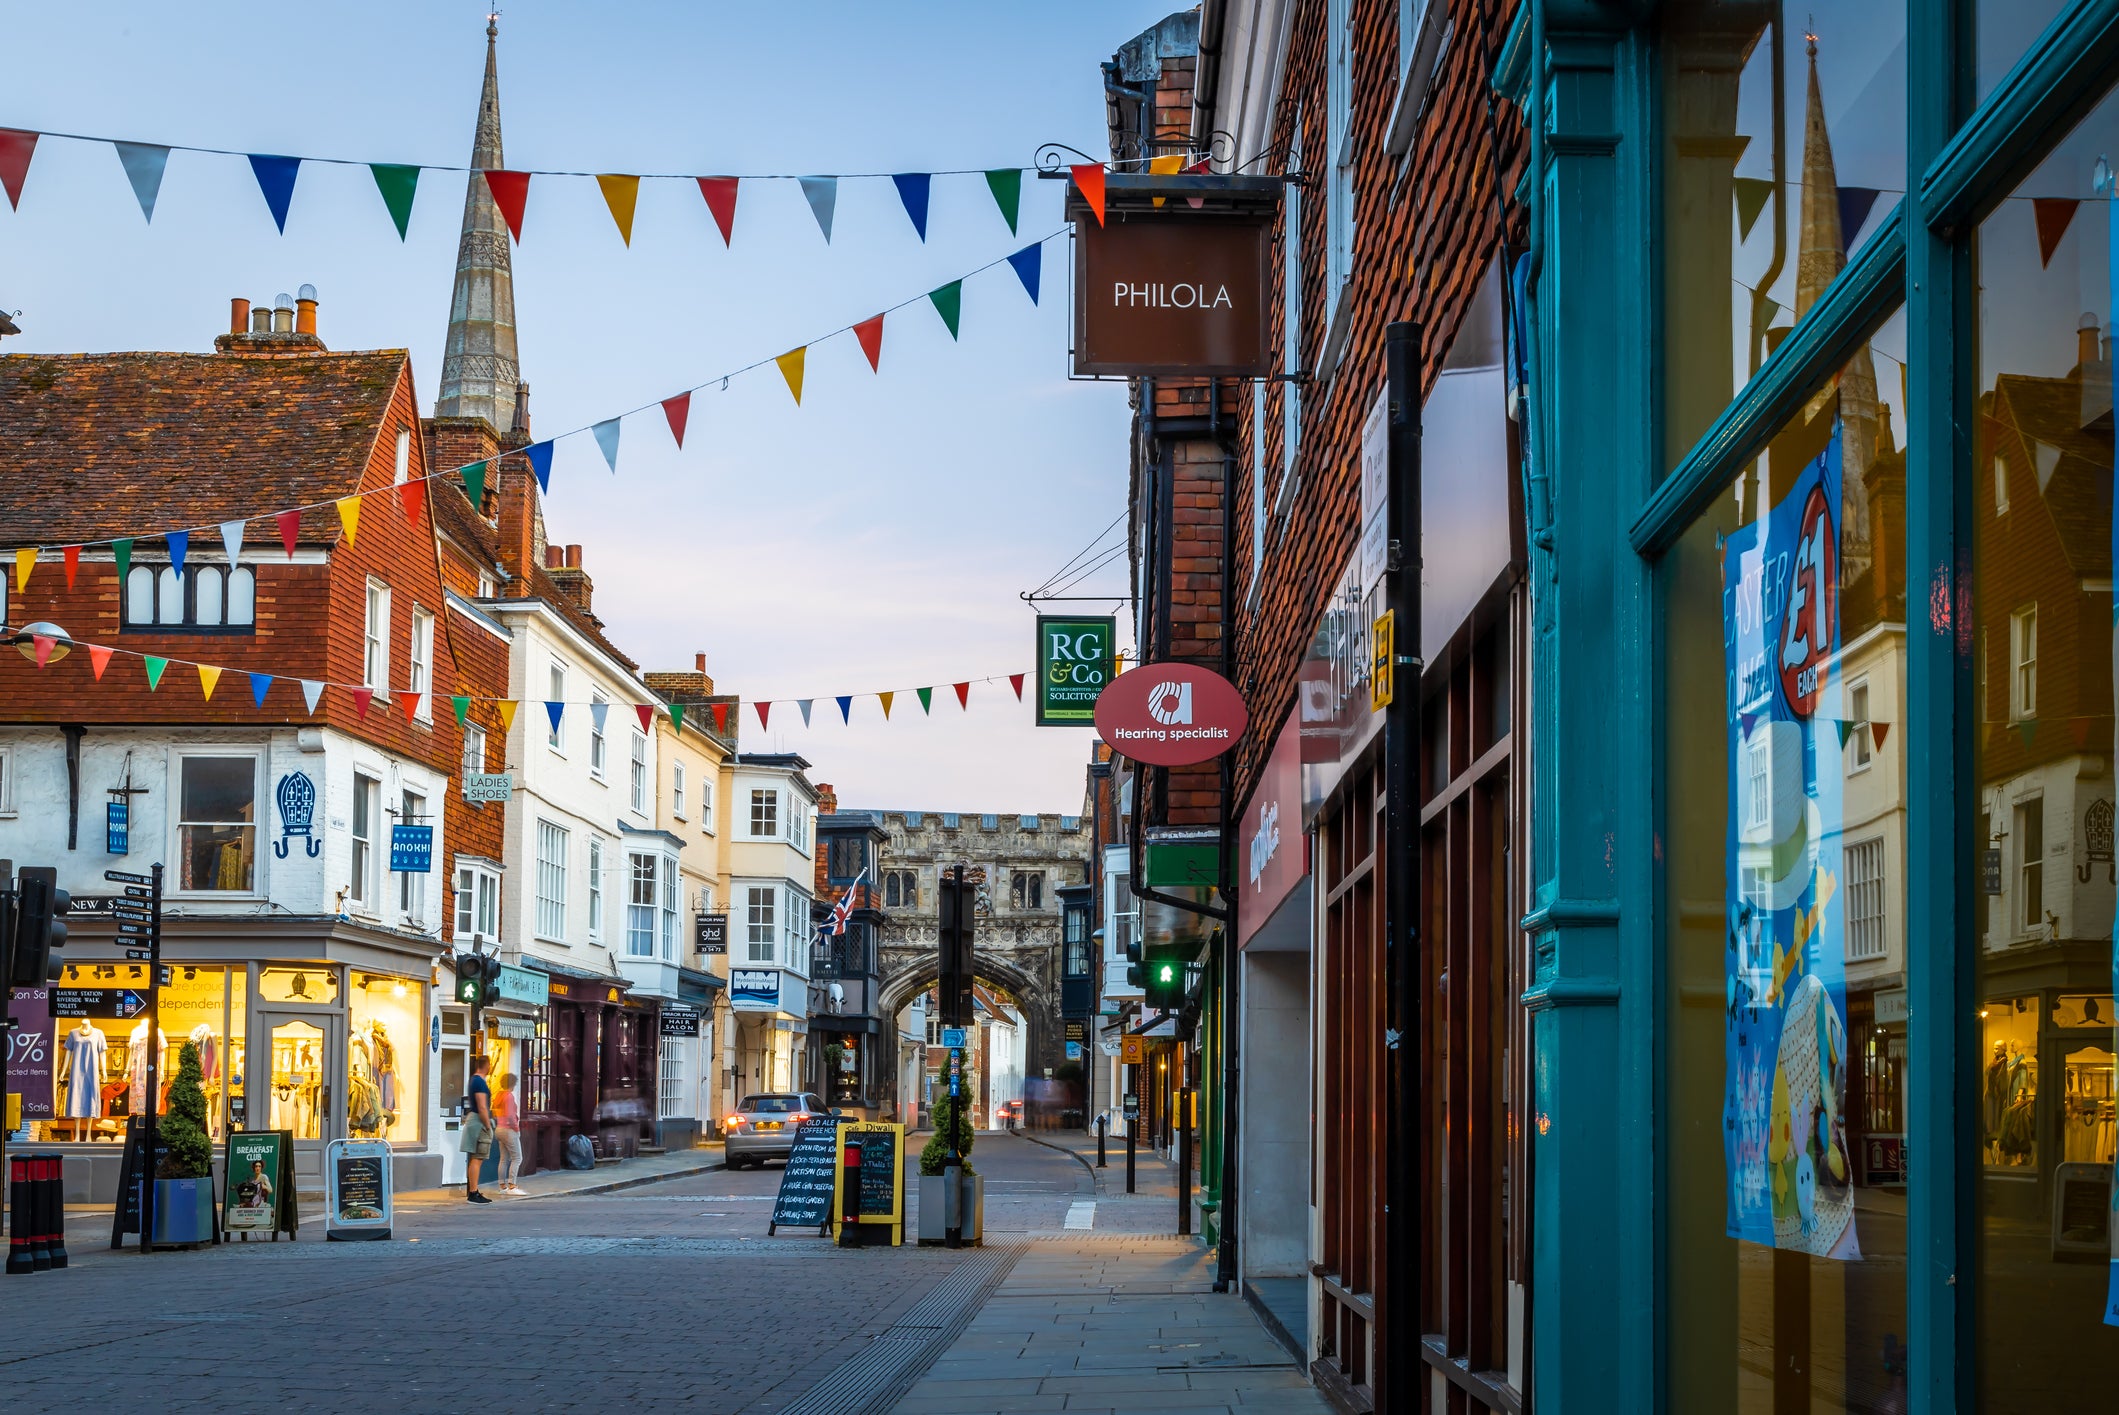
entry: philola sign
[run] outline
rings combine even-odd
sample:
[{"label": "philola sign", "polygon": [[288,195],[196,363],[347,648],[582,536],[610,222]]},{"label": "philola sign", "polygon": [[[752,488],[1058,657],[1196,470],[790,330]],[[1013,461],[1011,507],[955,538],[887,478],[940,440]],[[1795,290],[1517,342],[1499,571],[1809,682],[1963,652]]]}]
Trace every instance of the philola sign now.
[{"label": "philola sign", "polygon": [[1095,722],[1100,735],[1119,754],[1143,764],[1168,766],[1187,765],[1210,760],[1233,747],[1241,738],[1248,721],[1247,709],[1237,689],[1211,670],[1176,662],[1145,664],[1117,677],[1096,701]]}]

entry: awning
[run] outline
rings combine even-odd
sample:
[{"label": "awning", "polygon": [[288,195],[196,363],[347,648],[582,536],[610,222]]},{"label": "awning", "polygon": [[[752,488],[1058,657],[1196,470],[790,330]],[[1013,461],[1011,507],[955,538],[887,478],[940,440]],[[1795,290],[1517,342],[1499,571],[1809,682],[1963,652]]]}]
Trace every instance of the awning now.
[{"label": "awning", "polygon": [[1139,1036],[1148,1039],[1175,1039],[1177,1032],[1177,1019],[1174,1015],[1164,1014],[1157,1020],[1126,1034]]}]

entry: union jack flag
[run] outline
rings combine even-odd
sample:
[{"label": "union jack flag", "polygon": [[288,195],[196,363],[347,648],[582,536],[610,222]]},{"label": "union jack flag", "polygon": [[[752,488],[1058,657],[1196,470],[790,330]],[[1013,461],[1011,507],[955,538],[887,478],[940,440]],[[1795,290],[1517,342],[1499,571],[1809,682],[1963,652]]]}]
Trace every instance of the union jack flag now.
[{"label": "union jack flag", "polygon": [[825,931],[835,936],[843,935],[855,905],[856,895],[867,877],[868,869],[864,867],[863,871],[844,892],[832,909]]}]

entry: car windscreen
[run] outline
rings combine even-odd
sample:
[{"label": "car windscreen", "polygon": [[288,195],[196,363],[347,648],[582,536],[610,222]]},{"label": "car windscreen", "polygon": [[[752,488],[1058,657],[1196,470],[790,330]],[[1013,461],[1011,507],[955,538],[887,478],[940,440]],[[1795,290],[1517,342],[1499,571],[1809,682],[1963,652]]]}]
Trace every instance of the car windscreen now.
[{"label": "car windscreen", "polygon": [[793,1113],[800,1109],[794,1096],[777,1095],[775,1096],[751,1096],[744,1099],[739,1108],[743,1112],[766,1113]]}]

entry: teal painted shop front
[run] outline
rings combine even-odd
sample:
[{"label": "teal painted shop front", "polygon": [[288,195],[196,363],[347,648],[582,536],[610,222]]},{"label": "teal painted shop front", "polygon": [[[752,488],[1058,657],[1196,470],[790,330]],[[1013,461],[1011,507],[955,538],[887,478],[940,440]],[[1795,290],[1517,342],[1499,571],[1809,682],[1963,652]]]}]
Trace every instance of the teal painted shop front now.
[{"label": "teal painted shop front", "polygon": [[2119,0],[1871,0],[1812,8],[1753,0],[1536,0],[1521,11],[1495,83],[1530,119],[1529,247],[1515,268],[1533,604],[1533,948],[1533,1405],[1542,1412],[2041,1412],[2119,1407],[2119,1250],[2113,1237],[2115,812],[2114,297],[2119,274]]}]

